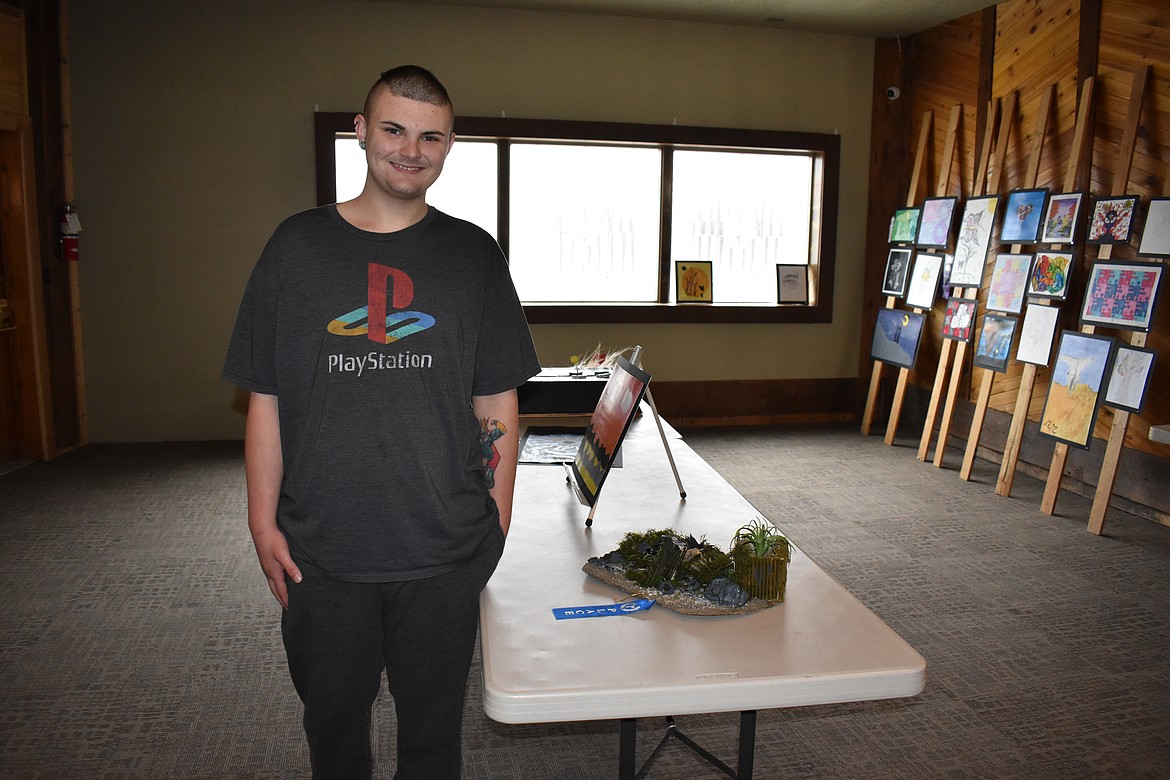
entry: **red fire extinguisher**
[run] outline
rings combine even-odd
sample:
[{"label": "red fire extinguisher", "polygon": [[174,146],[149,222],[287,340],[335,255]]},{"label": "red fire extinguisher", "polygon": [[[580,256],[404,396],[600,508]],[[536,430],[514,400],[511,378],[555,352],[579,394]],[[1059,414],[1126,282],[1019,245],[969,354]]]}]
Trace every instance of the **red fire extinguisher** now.
[{"label": "red fire extinguisher", "polygon": [[71,204],[66,204],[63,209],[60,221],[60,237],[62,258],[67,261],[79,261],[79,235],[81,231],[80,223],[76,213],[74,212]]}]

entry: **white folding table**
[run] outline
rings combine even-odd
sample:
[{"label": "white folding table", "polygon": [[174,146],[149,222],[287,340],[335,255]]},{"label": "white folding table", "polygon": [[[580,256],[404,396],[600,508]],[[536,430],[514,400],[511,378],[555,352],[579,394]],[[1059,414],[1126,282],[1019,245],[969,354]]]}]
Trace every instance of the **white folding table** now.
[{"label": "white folding table", "polygon": [[637,421],[622,447],[624,466],[608,474],[592,528],[583,526],[589,509],[578,503],[561,467],[522,464],[518,472],[514,513],[505,552],[480,601],[485,713],[504,724],[620,719],[619,778],[635,778],[636,718],[716,712],[741,712],[739,767],[735,771],[683,737],[684,741],[730,776],[746,779],[752,775],[756,710],[903,697],[919,694],[925,686],[925,660],[878,617],[794,546],[784,603],[750,615],[707,617],[680,615],[660,605],[628,616],[555,620],[553,608],[611,604],[625,594],[586,575],[580,568],[588,559],[614,550],[627,532],[666,528],[707,540],[726,550],[735,530],[760,513],[679,438],[669,442],[688,498],[681,500],[665,451],[651,420]]}]

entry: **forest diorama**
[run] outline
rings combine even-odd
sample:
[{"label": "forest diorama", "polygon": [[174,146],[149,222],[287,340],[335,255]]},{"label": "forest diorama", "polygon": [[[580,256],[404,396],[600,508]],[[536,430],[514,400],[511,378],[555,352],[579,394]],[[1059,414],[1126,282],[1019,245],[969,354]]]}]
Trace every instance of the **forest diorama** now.
[{"label": "forest diorama", "polygon": [[791,549],[788,539],[768,521],[758,517],[736,530],[727,553],[707,541],[666,528],[627,533],[617,548],[605,555],[592,558],[583,566],[583,571],[601,581],[635,595],[652,599],[674,611],[694,615],[718,615],[747,614],[778,604],[784,600]]}]

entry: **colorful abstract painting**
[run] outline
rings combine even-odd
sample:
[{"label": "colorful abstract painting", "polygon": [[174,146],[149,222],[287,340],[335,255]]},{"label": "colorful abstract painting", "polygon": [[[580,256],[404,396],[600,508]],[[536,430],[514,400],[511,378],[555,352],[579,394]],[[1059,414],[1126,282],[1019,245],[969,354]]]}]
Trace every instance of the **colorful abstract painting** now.
[{"label": "colorful abstract painting", "polygon": [[1107,244],[1124,243],[1128,241],[1139,199],[1136,194],[1117,197],[1103,198],[1096,202],[1087,235],[1086,242],[1090,244]]},{"label": "colorful abstract painting", "polygon": [[936,248],[948,248],[955,210],[958,198],[950,197],[926,198],[923,205],[916,244],[921,247]]},{"label": "colorful abstract painting", "polygon": [[1162,264],[1118,261],[1097,261],[1092,266],[1080,317],[1081,323],[1145,331],[1149,330],[1161,280],[1163,268]]},{"label": "colorful abstract painting", "polygon": [[997,255],[991,278],[986,305],[989,310],[1018,314],[1022,309],[1033,256],[1029,254],[1015,254],[1007,253]]},{"label": "colorful abstract painting", "polygon": [[1038,252],[1030,274],[1027,290],[1027,296],[1061,300],[1067,299],[1070,278],[1073,266],[1073,254],[1069,252]]}]

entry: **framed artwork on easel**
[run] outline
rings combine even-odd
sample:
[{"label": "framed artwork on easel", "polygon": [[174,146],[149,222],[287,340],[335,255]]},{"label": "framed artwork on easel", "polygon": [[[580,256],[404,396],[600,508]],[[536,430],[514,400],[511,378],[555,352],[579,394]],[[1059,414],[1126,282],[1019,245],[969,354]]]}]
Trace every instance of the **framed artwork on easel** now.
[{"label": "framed artwork on easel", "polygon": [[1153,373],[1153,369],[1158,353],[1153,349],[1125,344],[1120,344],[1117,350],[1102,403],[1108,406],[1140,414]]},{"label": "framed artwork on easel", "polygon": [[592,415],[571,467],[572,473],[580,495],[586,504],[593,506],[616,457],[617,453],[644,396],[651,376],[622,356],[618,358]]},{"label": "framed artwork on easel", "polygon": [[1057,351],[1051,382],[1040,422],[1041,434],[1083,449],[1089,448],[1098,411],[1100,395],[1110,371],[1113,356],[1114,338],[1066,330],[1062,334]]},{"label": "framed artwork on easel", "polygon": [[1009,193],[1005,207],[1000,239],[1002,244],[1030,244],[1037,242],[1047,194],[1047,189],[1022,189]]},{"label": "framed artwork on easel", "polygon": [[1098,199],[1095,203],[1086,238],[1086,244],[1123,244],[1128,242],[1140,199],[1139,195],[1126,195]]},{"label": "framed artwork on easel", "polygon": [[1165,258],[1170,257],[1170,198],[1163,197],[1151,199],[1148,205],[1145,224],[1138,252],[1139,256]]},{"label": "framed artwork on easel", "polygon": [[915,259],[905,299],[907,305],[914,308],[927,309],[932,309],[940,288],[940,277],[942,270],[944,255],[932,253],[918,253]]},{"label": "framed artwork on easel", "polygon": [[946,283],[953,287],[981,287],[999,201],[999,196],[984,196],[970,199],[966,202],[963,215],[960,221],[951,272]]},{"label": "framed artwork on easel", "polygon": [[1082,324],[1142,331],[1150,330],[1164,266],[1159,263],[1103,260],[1096,260],[1092,266],[1080,314],[1080,320]]},{"label": "framed artwork on easel", "polygon": [[1069,244],[1073,243],[1083,193],[1077,192],[1055,194],[1051,196],[1046,207],[1041,238],[1041,243],[1050,244]]},{"label": "framed artwork on easel", "polygon": [[925,248],[937,248],[944,249],[949,247],[954,216],[957,201],[957,197],[935,197],[926,199],[923,204],[916,242],[917,246]]},{"label": "framed artwork on easel", "polygon": [[1074,255],[1070,252],[1041,251],[1037,253],[1028,279],[1027,296],[1031,298],[1042,298],[1056,300],[1065,300],[1068,294],[1070,277],[1074,266]]}]

